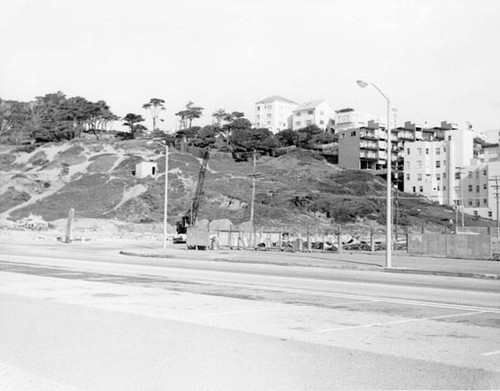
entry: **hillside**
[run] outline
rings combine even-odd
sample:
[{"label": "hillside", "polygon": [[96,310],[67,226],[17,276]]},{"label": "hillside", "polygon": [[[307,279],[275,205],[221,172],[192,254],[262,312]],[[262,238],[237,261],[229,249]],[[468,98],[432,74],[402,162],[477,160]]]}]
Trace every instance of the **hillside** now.
[{"label": "hillside", "polygon": [[[142,140],[97,142],[89,140],[76,140],[60,144],[50,143],[28,152],[3,146],[0,150],[0,219],[4,221],[17,221],[34,213],[49,222],[65,218],[70,208],[74,208],[78,218],[107,219],[129,223],[143,224],[161,222],[163,218],[163,197],[165,165],[163,148],[154,142]],[[323,230],[331,230],[340,225],[385,225],[385,181],[367,172],[343,170],[328,163],[318,155],[302,151],[296,151],[279,157],[261,157],[257,162],[255,213],[255,225],[267,227],[313,227]],[[249,220],[252,183],[252,162],[209,160],[205,181],[204,196],[198,218],[211,221],[226,219],[237,225]],[[168,223],[172,226],[189,209],[198,177],[201,160],[189,154],[171,151],[169,162]],[[421,197],[400,193],[398,205],[398,223],[407,226],[433,225],[438,226],[449,226],[449,220],[456,218],[453,211],[430,202]],[[135,165],[141,161],[157,161],[159,174],[156,178],[139,179],[134,176]],[[469,219],[468,225],[484,225],[489,222]]]}]

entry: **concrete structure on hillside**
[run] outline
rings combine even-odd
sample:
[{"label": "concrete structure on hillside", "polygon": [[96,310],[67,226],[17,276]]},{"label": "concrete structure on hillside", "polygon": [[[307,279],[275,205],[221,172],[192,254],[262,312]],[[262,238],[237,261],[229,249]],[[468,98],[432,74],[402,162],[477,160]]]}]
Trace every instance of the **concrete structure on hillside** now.
[{"label": "concrete structure on hillside", "polygon": [[298,104],[286,98],[275,95],[259,101],[255,103],[255,118],[254,127],[259,128],[266,128],[275,133],[285,129],[292,129],[292,116],[293,110],[297,108]]},{"label": "concrete structure on hillside", "polygon": [[136,165],[135,172],[135,176],[138,178],[145,178],[149,176],[155,177],[156,176],[158,171],[157,167],[157,163],[153,162],[150,162],[144,161],[137,164]]},{"label": "concrete structure on hillside", "polygon": [[312,125],[316,125],[325,131],[329,125],[331,118],[333,120],[334,112],[325,100],[316,100],[314,101],[310,101],[302,104],[293,110],[292,125],[292,129],[297,130]]},{"label": "concrete structure on hillside", "polygon": [[336,133],[345,130],[356,128],[360,128],[368,125],[368,121],[373,120],[375,121],[375,116],[370,114],[361,112],[353,109],[343,109],[335,111],[334,117],[334,123],[333,128]]}]

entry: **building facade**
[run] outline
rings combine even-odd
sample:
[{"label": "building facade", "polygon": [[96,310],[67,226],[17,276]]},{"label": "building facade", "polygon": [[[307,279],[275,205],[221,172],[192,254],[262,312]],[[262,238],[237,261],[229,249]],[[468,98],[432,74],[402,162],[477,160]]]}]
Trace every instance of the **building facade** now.
[{"label": "building facade", "polygon": [[[344,130],[337,132],[338,142],[338,163],[342,168],[355,169],[381,170],[386,168],[388,152],[387,139],[387,132],[386,128],[377,122],[369,120],[366,126]],[[397,161],[397,141],[396,136],[392,133],[391,142],[391,148],[392,162]]]},{"label": "building facade", "polygon": [[293,110],[292,125],[292,129],[296,130],[307,127],[307,126],[316,125],[323,130],[326,130],[329,125],[331,119],[333,119],[334,112],[325,100],[316,100],[314,101],[310,101],[300,105]]},{"label": "building facade", "polygon": [[255,120],[253,124],[255,128],[266,128],[275,133],[285,129],[290,129],[292,126],[292,116],[293,110],[297,108],[298,104],[286,98],[275,95],[259,101],[255,103]]},{"label": "building facade", "polygon": [[443,122],[440,127],[423,130],[422,136],[427,135],[425,140],[417,141],[406,141],[403,146],[404,192],[420,194],[443,205],[462,205],[464,198],[462,192],[467,183],[464,183],[463,172],[474,163],[473,155],[474,133],[469,129],[460,129],[453,125]]},{"label": "building facade", "polygon": [[334,123],[333,128],[335,131],[335,133],[346,130],[356,128],[360,128],[368,125],[368,121],[375,120],[374,116],[370,114],[351,109],[343,109],[335,111],[334,118]]}]

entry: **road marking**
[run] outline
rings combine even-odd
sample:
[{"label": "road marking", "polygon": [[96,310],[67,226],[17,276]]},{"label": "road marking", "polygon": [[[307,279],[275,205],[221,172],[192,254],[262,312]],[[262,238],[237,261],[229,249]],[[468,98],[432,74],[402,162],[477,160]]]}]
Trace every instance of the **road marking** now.
[{"label": "road marking", "polygon": [[287,310],[284,308],[272,308],[270,309],[266,309],[246,310],[237,311],[225,312],[221,312],[205,313],[205,315],[213,316],[216,315],[228,315],[241,314],[254,313],[267,312],[280,311]]},{"label": "road marking", "polygon": [[[219,315],[228,315],[239,314],[256,313],[263,312],[284,311],[288,310],[290,309],[285,307],[285,306],[290,305],[285,303],[283,308],[279,308],[266,309],[246,310],[237,311],[225,312],[216,312],[206,313],[203,315],[210,315],[208,316]],[[361,304],[366,303],[366,299],[362,301],[358,301],[346,302],[338,303],[338,307],[339,306],[354,304]],[[295,305],[292,304],[294,307]]]},{"label": "road marking", "polygon": [[493,355],[500,354],[500,350],[497,351],[489,352],[481,354],[484,356],[489,356]]},{"label": "road marking", "polygon": [[407,319],[389,322],[385,322],[368,324],[353,326],[325,329],[313,331],[315,333],[322,333],[326,332],[347,330],[363,328],[368,328],[372,327],[381,326],[391,325],[405,323],[415,322],[431,320],[448,318],[455,317],[472,315],[481,314],[488,311],[483,311],[477,312],[471,312],[456,314],[447,315],[431,317],[423,318],[417,318]]}]

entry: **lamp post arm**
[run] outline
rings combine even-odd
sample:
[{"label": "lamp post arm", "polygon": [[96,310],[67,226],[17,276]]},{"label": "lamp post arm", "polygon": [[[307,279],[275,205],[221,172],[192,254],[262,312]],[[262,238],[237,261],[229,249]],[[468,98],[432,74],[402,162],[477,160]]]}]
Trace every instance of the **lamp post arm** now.
[{"label": "lamp post arm", "polygon": [[390,100],[389,99],[383,92],[379,87],[372,83],[368,83],[371,85],[385,98],[388,104],[390,103]]}]

